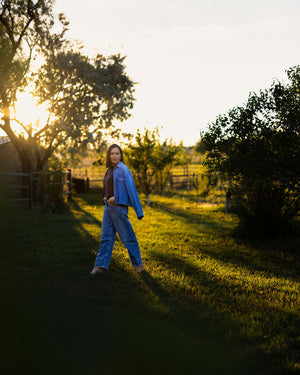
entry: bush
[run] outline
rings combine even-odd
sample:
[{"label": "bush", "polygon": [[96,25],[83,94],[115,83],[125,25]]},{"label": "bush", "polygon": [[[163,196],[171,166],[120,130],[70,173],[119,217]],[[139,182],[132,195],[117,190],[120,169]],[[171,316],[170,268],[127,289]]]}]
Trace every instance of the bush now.
[{"label": "bush", "polygon": [[233,196],[234,209],[245,232],[249,231],[267,235],[272,235],[286,232],[293,220],[300,211],[300,121],[300,69],[294,68],[288,72],[290,83],[284,87],[281,83],[274,83],[271,88],[258,94],[250,94],[246,105],[234,108],[225,115],[219,116],[215,123],[211,124],[208,131],[202,134],[207,151],[205,163],[210,172],[217,172],[230,183]]},{"label": "bush", "polygon": [[51,213],[62,213],[66,205],[66,195],[64,191],[64,180],[65,176],[63,164],[58,161],[51,161],[48,166],[48,170],[40,176],[40,178],[38,186],[39,192],[43,197],[43,203],[45,211]]}]

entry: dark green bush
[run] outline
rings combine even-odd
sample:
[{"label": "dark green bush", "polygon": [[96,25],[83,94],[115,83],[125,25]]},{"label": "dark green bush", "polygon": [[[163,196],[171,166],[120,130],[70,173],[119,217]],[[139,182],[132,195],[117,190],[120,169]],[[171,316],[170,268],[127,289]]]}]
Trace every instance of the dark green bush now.
[{"label": "dark green bush", "polygon": [[288,71],[289,84],[274,83],[270,89],[257,94],[251,93],[246,104],[232,109],[225,115],[219,116],[216,121],[209,126],[209,130],[202,134],[202,139],[208,151],[207,151],[205,163],[211,173],[216,172],[228,181],[231,187],[233,208],[240,220],[240,226],[244,232],[249,232],[266,235],[274,235],[286,232],[300,211],[300,68],[296,67]]},{"label": "dark green bush", "polygon": [[50,162],[49,163],[47,171],[41,175],[38,186],[39,192],[43,198],[44,211],[52,213],[62,213],[66,205],[66,200],[67,200],[65,192],[64,183],[65,176],[64,167],[59,161],[55,160]]}]

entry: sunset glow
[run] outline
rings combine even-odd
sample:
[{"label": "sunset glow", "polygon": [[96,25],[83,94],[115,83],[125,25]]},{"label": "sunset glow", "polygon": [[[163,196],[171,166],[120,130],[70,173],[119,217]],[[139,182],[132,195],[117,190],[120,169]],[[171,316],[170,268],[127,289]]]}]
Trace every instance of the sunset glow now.
[{"label": "sunset glow", "polygon": [[17,102],[15,110],[15,114],[12,114],[12,118],[11,125],[14,131],[15,131],[19,134],[23,134],[25,138],[28,138],[28,134],[22,126],[22,123],[26,129],[32,128],[32,132],[33,134],[45,125],[46,122],[49,115],[45,105],[38,105],[33,95],[29,92],[24,92],[19,94],[18,102]]},{"label": "sunset glow", "polygon": [[176,142],[183,140],[186,146],[193,146],[200,138],[200,130],[204,130],[220,114],[226,113],[230,108],[241,104],[247,100],[249,93],[269,88],[275,78],[282,81],[286,78],[285,70],[300,63],[300,26],[299,22],[300,2],[295,0],[288,0],[284,2],[278,0],[252,1],[230,0],[203,1],[191,0],[156,0],[152,1],[140,0],[86,0],[83,6],[80,0],[56,0],[54,11],[65,13],[70,23],[68,34],[69,38],[81,41],[90,56],[95,48],[105,55],[120,53],[126,57],[125,63],[128,74],[137,84],[135,93],[136,101],[130,118],[120,125],[123,131],[134,133],[139,129],[163,126],[162,138],[173,137]]}]

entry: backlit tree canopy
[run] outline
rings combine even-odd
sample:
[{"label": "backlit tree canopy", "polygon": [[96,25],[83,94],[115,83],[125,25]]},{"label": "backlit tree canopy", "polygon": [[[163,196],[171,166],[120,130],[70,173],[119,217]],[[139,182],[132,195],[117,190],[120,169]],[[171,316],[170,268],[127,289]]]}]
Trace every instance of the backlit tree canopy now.
[{"label": "backlit tree canopy", "polygon": [[[134,82],[125,74],[124,58],[118,54],[107,57],[99,54],[92,58],[83,54],[81,47],[75,47],[65,37],[68,25],[64,15],[59,14],[54,33],[53,0],[30,1],[2,0],[0,4],[0,104],[1,116],[0,127],[7,135],[19,153],[24,171],[43,168],[45,164],[54,151],[62,147],[77,151],[91,144],[100,144],[103,140],[103,129],[113,129],[113,119],[121,121],[129,117],[133,104]],[[41,124],[25,123],[15,110],[20,91],[32,90],[39,104],[46,106],[47,119]],[[22,128],[22,132],[15,132],[13,122],[18,123]]]}]

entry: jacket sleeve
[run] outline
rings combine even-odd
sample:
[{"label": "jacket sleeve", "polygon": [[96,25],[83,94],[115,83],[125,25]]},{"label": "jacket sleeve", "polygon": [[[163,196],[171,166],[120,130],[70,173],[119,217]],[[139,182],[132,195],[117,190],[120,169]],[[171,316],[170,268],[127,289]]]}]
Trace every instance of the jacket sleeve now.
[{"label": "jacket sleeve", "polygon": [[137,192],[132,175],[129,169],[127,167],[124,172],[125,176],[125,183],[126,189],[133,207],[139,220],[143,218],[144,217],[142,208]]}]

